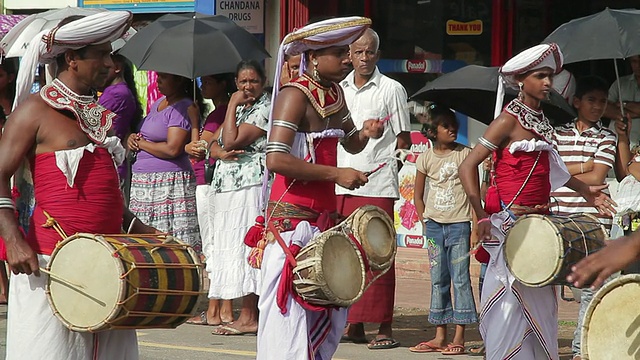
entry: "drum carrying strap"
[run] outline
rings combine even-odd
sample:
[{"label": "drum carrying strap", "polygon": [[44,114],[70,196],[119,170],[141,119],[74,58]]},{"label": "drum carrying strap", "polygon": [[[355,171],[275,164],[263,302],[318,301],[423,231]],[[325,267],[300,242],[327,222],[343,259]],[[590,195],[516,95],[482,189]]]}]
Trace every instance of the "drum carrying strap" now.
[{"label": "drum carrying strap", "polygon": [[516,193],[510,202],[504,208],[505,210],[509,210],[514,203],[517,198],[521,193],[524,189],[526,185],[529,181],[538,163],[542,153],[542,151],[540,151],[537,156],[535,161],[529,173],[520,188]]}]

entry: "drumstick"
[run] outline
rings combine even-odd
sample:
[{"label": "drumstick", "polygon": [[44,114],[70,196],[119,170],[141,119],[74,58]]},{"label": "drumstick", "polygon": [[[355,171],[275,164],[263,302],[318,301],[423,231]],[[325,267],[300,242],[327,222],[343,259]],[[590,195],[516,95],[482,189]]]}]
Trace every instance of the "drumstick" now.
[{"label": "drumstick", "polygon": [[374,169],[370,171],[364,172],[364,175],[368,177],[381,169],[386,165],[387,165],[387,162],[379,164],[375,169]]},{"label": "drumstick", "polygon": [[51,278],[55,280],[63,283],[70,286],[80,288],[85,290],[85,286],[78,284],[72,282],[64,278],[63,278],[56,274],[44,268],[40,267],[40,271],[44,273],[49,275]]},{"label": "drumstick", "polygon": [[475,255],[475,254],[478,250],[481,244],[481,242],[478,242],[469,252],[462,256],[451,261],[451,264],[454,265],[459,263],[465,260],[471,256],[471,255]]}]

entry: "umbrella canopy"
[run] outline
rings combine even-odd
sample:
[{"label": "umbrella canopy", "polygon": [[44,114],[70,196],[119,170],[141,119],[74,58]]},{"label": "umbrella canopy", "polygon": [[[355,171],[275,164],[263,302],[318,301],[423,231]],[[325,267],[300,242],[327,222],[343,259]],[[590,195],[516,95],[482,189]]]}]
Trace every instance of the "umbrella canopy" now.
[{"label": "umbrella canopy", "polygon": [[210,16],[197,13],[188,13],[184,14],[166,14],[137,32],[118,53],[130,59],[139,69],[170,73],[190,78],[215,74],[235,72],[237,64],[243,60],[261,60],[270,56],[257,38],[223,15]]},{"label": "umbrella canopy", "polygon": [[[435,80],[428,83],[411,97],[412,99],[425,100],[438,103],[469,116],[488,125],[494,118],[494,111],[498,81],[498,67],[486,67],[474,65],[470,65],[444,75]],[[550,91],[550,99],[542,102],[542,107],[545,114],[554,124],[560,124],[572,120],[575,116],[575,111],[569,105],[562,96],[553,90]],[[517,91],[507,88],[504,101],[505,104],[517,96]]]},{"label": "umbrella canopy", "polygon": [[10,30],[2,39],[0,46],[6,57],[22,57],[29,43],[41,31],[54,28],[60,21],[70,16],[76,15],[85,16],[107,10],[101,9],[96,9],[72,7],[66,7],[66,8],[51,10],[30,15],[21,21]]},{"label": "umbrella canopy", "polygon": [[640,54],[640,10],[631,9],[617,10],[607,8],[601,12],[588,16],[572,20],[562,25],[552,32],[542,43],[549,43],[554,42],[558,44],[564,56],[564,64],[588,60],[625,58]]}]

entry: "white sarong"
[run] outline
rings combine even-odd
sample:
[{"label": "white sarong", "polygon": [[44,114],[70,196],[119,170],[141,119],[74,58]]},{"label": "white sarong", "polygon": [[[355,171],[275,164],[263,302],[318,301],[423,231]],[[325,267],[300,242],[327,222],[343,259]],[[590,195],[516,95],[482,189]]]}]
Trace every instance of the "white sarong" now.
[{"label": "white sarong", "polygon": [[[290,296],[287,301],[287,312],[282,314],[276,300],[277,294],[285,259],[285,255],[279,244],[274,242],[265,248],[262,266],[262,293],[259,299],[258,307],[260,312],[258,324],[257,360],[307,359],[320,360],[328,360],[332,358],[338,346],[347,321],[347,308],[327,310],[327,312],[316,312],[306,310]],[[303,247],[319,232],[318,228],[312,226],[304,220],[292,231],[281,233],[282,238],[289,245],[293,243]],[[323,338],[316,351],[312,352],[313,344]]]},{"label": "white sarong", "polygon": [[[40,276],[20,274],[11,276],[8,304],[6,355],[7,360],[41,359],[54,360],[138,360],[138,350],[137,339],[135,330],[112,330],[93,333],[71,331],[54,315],[45,294],[45,285],[48,280],[48,275],[41,273]],[[50,257],[45,255],[38,255],[40,267],[46,267]]]},{"label": "white sarong", "polygon": [[501,229],[505,222],[513,221],[505,211],[491,215],[492,231],[492,241],[484,243],[484,247],[490,253],[491,258],[487,268],[482,291],[482,310],[480,316],[480,331],[485,343],[487,360],[503,360],[510,359],[519,360],[558,359],[557,324],[557,298],[554,286],[535,288],[525,286],[516,280],[507,267],[504,257],[503,248],[505,236]]}]

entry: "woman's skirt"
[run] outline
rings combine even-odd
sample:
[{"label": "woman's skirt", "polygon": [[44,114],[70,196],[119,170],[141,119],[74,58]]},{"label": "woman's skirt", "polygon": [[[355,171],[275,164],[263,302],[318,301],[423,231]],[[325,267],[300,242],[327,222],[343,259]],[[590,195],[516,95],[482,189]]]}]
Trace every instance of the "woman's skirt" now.
[{"label": "woman's skirt", "polygon": [[207,260],[207,268],[211,270],[209,275],[210,279],[209,298],[214,299],[234,299],[259,291],[260,271],[250,266],[247,260],[251,248],[244,244],[244,237],[251,226],[255,224],[256,217],[262,214],[260,207],[261,186],[259,185],[228,192],[216,193],[211,189],[210,198],[213,240],[209,251],[205,253]]},{"label": "woman's skirt", "polygon": [[192,172],[183,171],[179,172],[132,173],[130,200],[129,208],[142,222],[159,230],[170,234],[193,247],[198,253],[202,250],[198,224],[195,193],[196,188],[195,179]]}]

